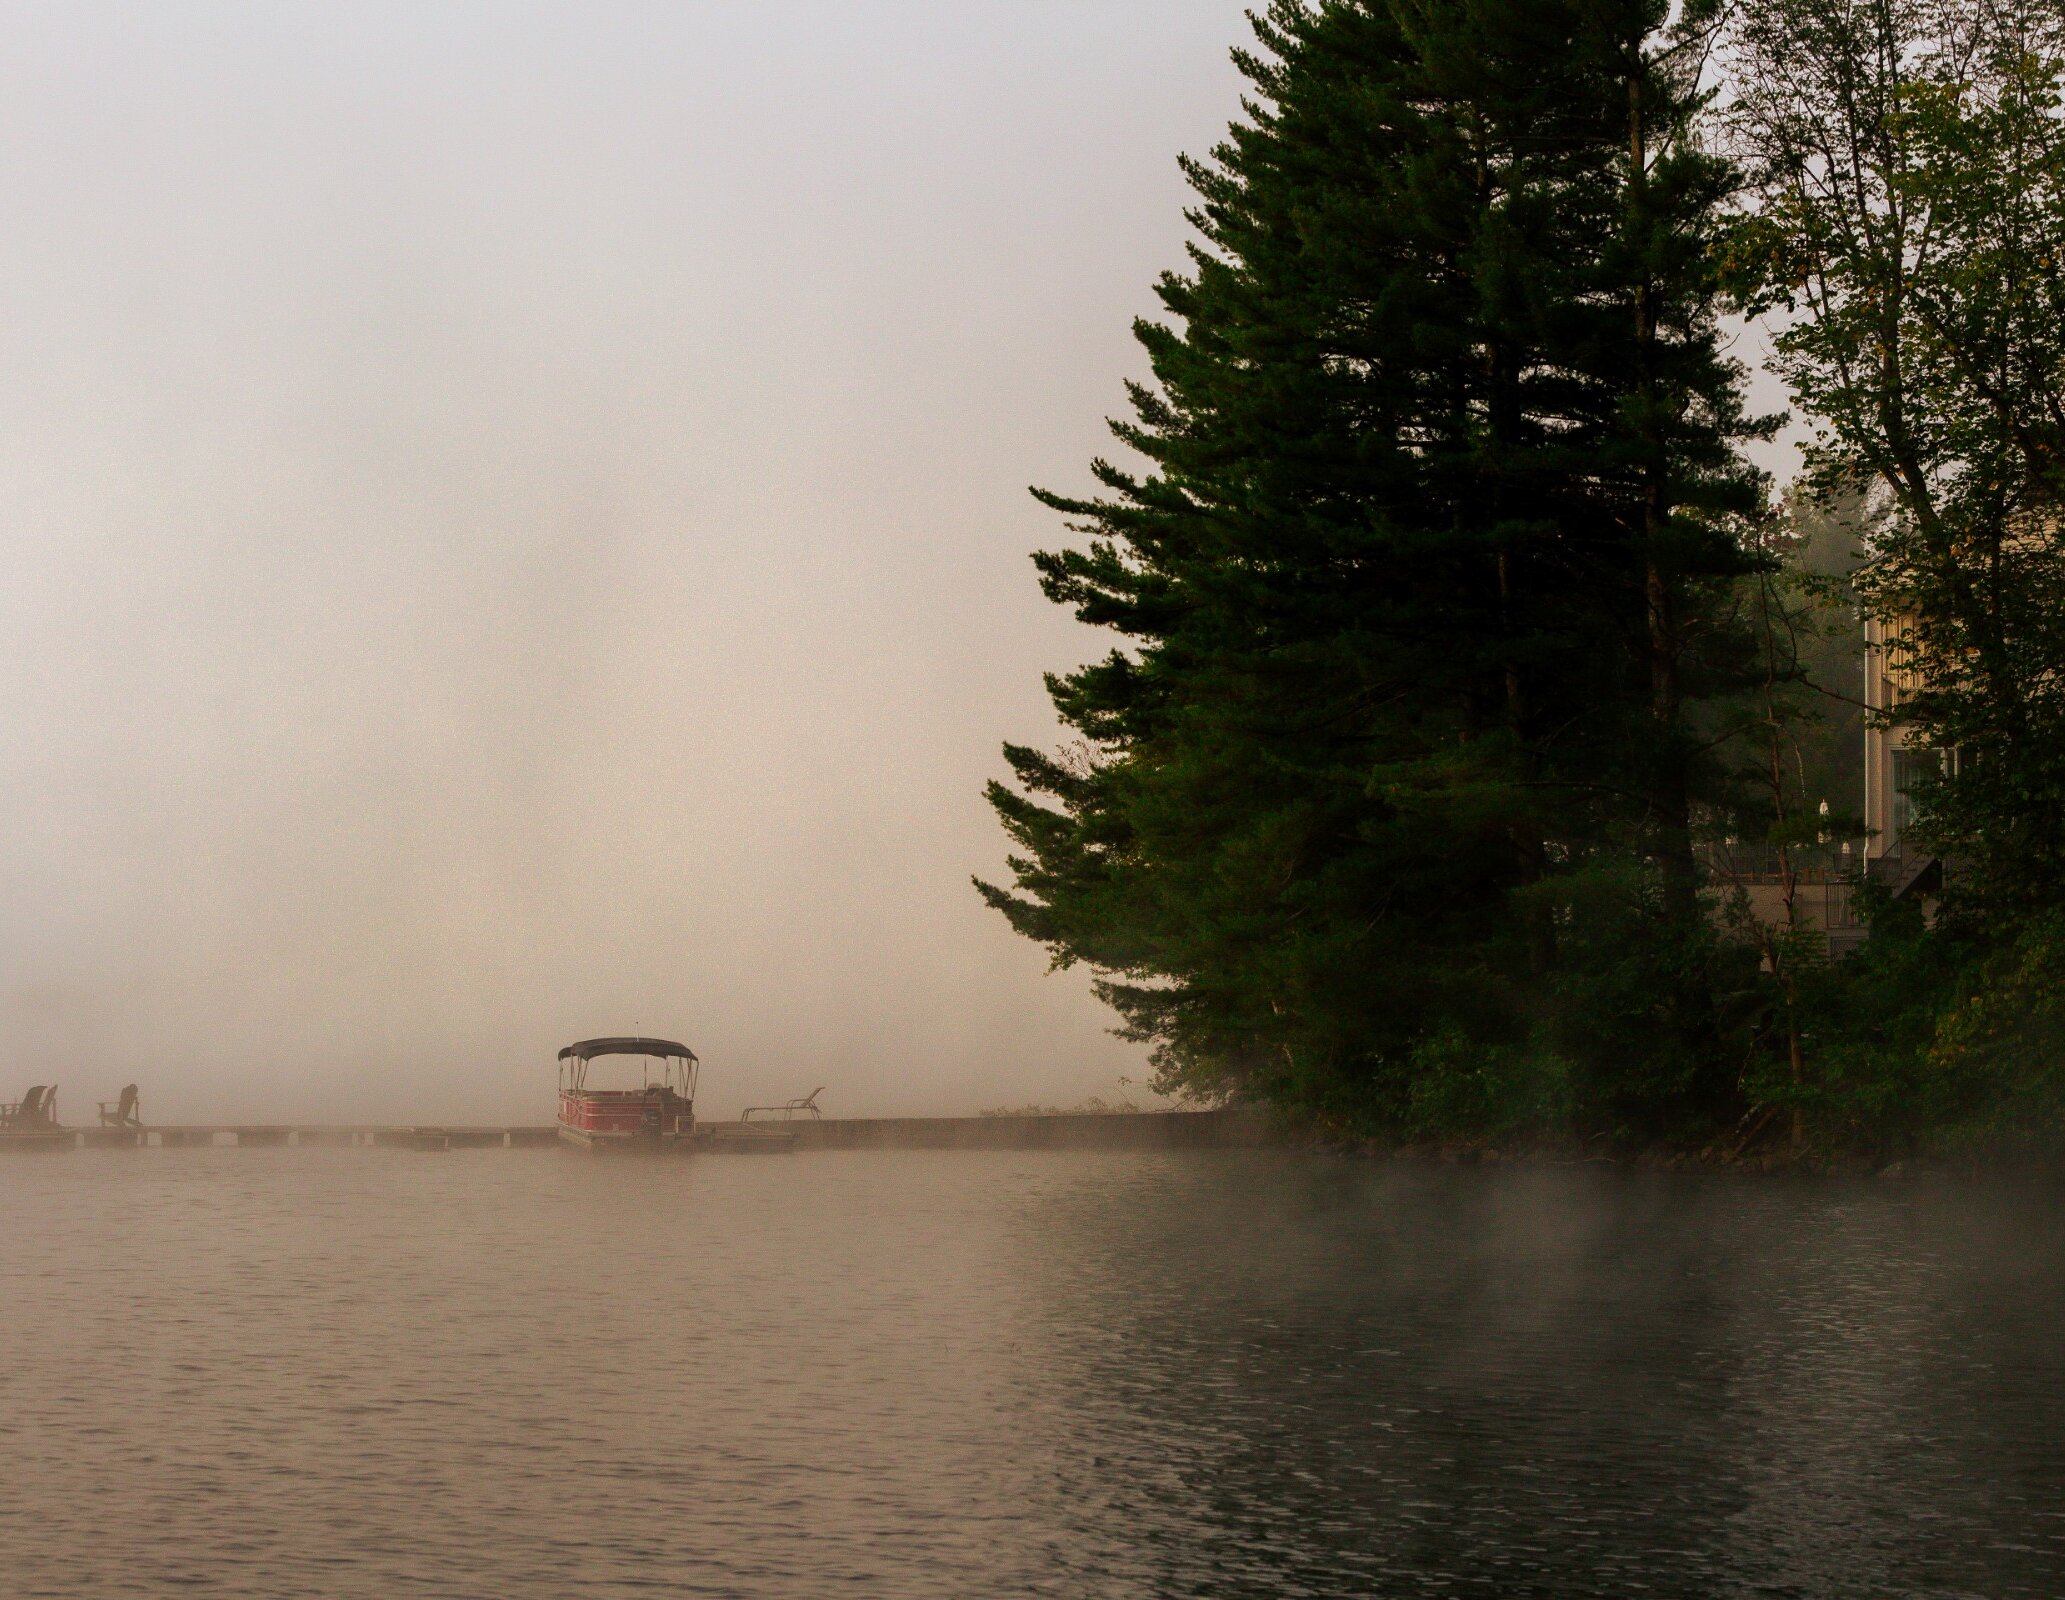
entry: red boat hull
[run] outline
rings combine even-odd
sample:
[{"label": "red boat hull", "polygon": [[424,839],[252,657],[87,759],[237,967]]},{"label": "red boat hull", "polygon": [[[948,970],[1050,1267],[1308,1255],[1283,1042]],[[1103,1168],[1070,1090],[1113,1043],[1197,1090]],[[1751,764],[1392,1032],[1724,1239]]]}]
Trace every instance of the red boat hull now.
[{"label": "red boat hull", "polygon": [[562,1141],[591,1150],[687,1147],[696,1125],[691,1102],[678,1096],[646,1090],[566,1090],[561,1091],[558,1121]]}]

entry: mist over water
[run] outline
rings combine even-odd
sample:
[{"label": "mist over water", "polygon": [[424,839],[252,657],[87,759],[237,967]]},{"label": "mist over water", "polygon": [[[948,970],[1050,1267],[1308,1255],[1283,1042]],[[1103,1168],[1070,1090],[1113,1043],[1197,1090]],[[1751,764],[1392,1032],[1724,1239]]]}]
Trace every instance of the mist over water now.
[{"label": "mist over water", "polygon": [[1079,486],[1138,359],[1126,329],[1184,240],[1176,151],[1208,149],[1236,110],[1238,5],[848,4],[9,6],[0,17],[0,838],[0,1045],[9,1091],[55,1078],[72,1110],[139,1078],[153,1117],[521,1119],[546,1102],[552,1049],[572,1038],[635,1029],[686,1037],[707,1058],[713,1111],[831,1083],[837,1110],[894,1114],[1080,1098],[1142,1068],[1090,998],[978,904],[966,878],[1001,868],[1002,841],[979,796],[1001,739],[1051,737],[1038,674],[1105,648],[1038,597],[1025,553],[1065,536],[1024,485]]},{"label": "mist over water", "polygon": [[[701,1055],[704,1120],[822,1088],[828,1116],[888,1116],[1077,1102],[1149,1071],[1088,991],[980,905],[968,877],[1002,875],[1004,840],[980,793],[1003,740],[1055,740],[1041,677],[1111,648],[1039,596],[1026,553],[1072,537],[1024,488],[1082,490],[1143,360],[1127,329],[1186,246],[1180,152],[1207,153],[1241,111],[1236,0],[596,0],[456,4],[40,1],[0,8],[0,1102],[54,1081],[67,1124],[137,1081],[146,1122],[545,1123],[562,1043],[621,1032],[685,1039]],[[1450,1170],[1281,1150],[822,1151],[775,1159],[587,1160],[556,1149],[156,1148],[35,1154],[21,1138],[0,1170],[0,1596],[312,1596],[1185,1596],[2053,1596],[2065,1591],[2065,1262],[2054,1183],[1793,1180],[1498,1164]],[[1759,457],[1786,474],[1798,430]]]},{"label": "mist over water", "polygon": [[219,1595],[588,1597],[620,1594],[990,1596],[1542,1595],[2055,1596],[2065,1578],[2056,1489],[2065,1465],[2065,1276],[2052,1187],[1769,1181],[1588,1171],[1413,1169],[1265,1154],[905,1152],[611,1164],[545,1152],[221,1150],[12,1159],[0,1168],[0,1287],[15,1383],[0,1416],[0,1561],[11,1593],[106,1596],[195,1586]]}]

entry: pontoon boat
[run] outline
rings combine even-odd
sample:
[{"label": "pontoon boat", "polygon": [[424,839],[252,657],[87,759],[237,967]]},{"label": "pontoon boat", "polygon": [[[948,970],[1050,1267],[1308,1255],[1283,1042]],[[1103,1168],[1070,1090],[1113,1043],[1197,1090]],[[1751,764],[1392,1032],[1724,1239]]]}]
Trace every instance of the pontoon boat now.
[{"label": "pontoon boat", "polygon": [[[699,1061],[693,1052],[678,1042],[644,1037],[616,1037],[582,1041],[560,1050],[559,1139],[586,1150],[688,1150],[695,1130],[693,1102]],[[641,1057],[642,1082],[639,1088],[591,1088],[586,1081],[593,1058],[620,1055]]]}]

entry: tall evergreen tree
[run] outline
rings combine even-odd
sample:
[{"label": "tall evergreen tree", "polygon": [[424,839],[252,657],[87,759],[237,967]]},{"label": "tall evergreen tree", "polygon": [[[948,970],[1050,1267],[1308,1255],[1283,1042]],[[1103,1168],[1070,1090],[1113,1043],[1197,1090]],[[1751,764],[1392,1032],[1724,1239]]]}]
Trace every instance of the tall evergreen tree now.
[{"label": "tall evergreen tree", "polygon": [[[1705,926],[1691,889],[1690,816],[1701,774],[1684,724],[1718,663],[1718,598],[1744,559],[1728,527],[1756,493],[1732,446],[1747,427],[1714,338],[1705,249],[1726,173],[1680,140],[1691,97],[1660,44],[1661,7],[1633,0],[1280,0],[1258,26],[1262,50],[1238,57],[1255,90],[1248,118],[1190,177],[1200,196],[1190,270],[1158,286],[1172,323],[1137,327],[1155,374],[1115,433],[1150,464],[1145,475],[1097,462],[1103,498],[1041,497],[1073,518],[1088,546],[1037,557],[1046,594],[1133,644],[1050,684],[1058,713],[1083,741],[1069,757],[1006,747],[1019,786],[990,789],[1014,845],[1015,891],[982,887],[1019,930],[1104,973],[1104,991],[1177,1088],[1244,1090],[1346,1117],[1433,1128],[1519,1106],[1543,1116],[1562,1090],[1555,996],[1606,941],[1573,925],[1569,886],[1586,876],[1630,891],[1616,916],[1657,918],[1671,937],[1621,940],[1620,954],[1699,943]],[[1678,1036],[1685,1007],[1650,975],[1617,991],[1622,1010],[1662,1007]]]}]

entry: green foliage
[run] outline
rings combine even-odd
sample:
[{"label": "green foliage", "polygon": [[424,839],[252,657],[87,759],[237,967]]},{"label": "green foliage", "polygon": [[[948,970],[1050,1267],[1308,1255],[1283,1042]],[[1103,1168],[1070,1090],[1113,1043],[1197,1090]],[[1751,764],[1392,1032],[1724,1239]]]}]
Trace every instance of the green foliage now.
[{"label": "green foliage", "polygon": [[[989,791],[1013,844],[1013,887],[982,890],[1020,931],[1095,969],[1128,1034],[1154,1045],[1163,1089],[1265,1096],[1356,1127],[1559,1119],[1570,1104],[1556,1018],[1572,973],[1558,946],[1586,946],[1553,884],[1613,864],[1636,879],[1627,948],[1651,953],[1706,936],[1691,884],[1687,805],[1715,770],[1685,716],[1740,671],[1728,597],[1750,561],[1735,532],[1760,492],[1734,445],[1754,430],[1715,332],[1711,242],[1732,177],[1683,134],[1695,102],[1659,4],[1528,0],[1282,4],[1259,22],[1250,115],[1190,177],[1200,196],[1190,271],[1158,286],[1171,321],[1136,329],[1154,374],[1114,433],[1150,470],[1096,463],[1100,499],[1044,494],[1087,542],[1037,559],[1046,594],[1131,646],[1049,685],[1059,715],[1083,740],[1067,758],[1008,748],[1015,784]],[[1698,987],[1627,1001],[1665,1040],[1686,1094],[1728,1096]],[[1586,1058],[1591,1093],[1616,1102],[1602,1080],[1648,1063]],[[1650,980],[1682,984],[1681,963],[1649,963]],[[1449,1083],[1449,1065],[1475,1050],[1477,1076]]]},{"label": "green foliage", "polygon": [[1754,1060],[1749,1088],[1755,1104],[1798,1113],[1824,1145],[1862,1148],[1886,1156],[1913,1153],[1938,1130],[1971,1113],[1973,1101],[1932,1067],[1930,1053],[1937,1020],[1959,991],[1964,952],[1926,926],[1919,904],[1888,902],[1881,891],[1863,896],[1872,938],[1842,963],[1822,963],[1806,973],[1799,1004],[1806,1073],[1794,1081],[1781,1054],[1763,1051]]},{"label": "green foliage", "polygon": [[2054,1151],[2065,1132],[2065,919],[2054,913],[2023,926],[2015,939],[1970,965],[1957,998],[1937,1020],[1927,1065],[1953,1099],[1955,1132],[1993,1147],[2019,1143]]},{"label": "green foliage", "polygon": [[1452,1024],[1414,1044],[1409,1073],[1409,1100],[1391,1125],[1406,1137],[1432,1139],[1463,1137],[1495,1143],[1567,1128],[1573,1123],[1574,1091],[1570,1064],[1539,1044],[1485,1044]]},{"label": "green foliage", "polygon": [[[1161,1091],[1267,1100],[1345,1128],[1424,1138],[1554,1134],[1708,1143],[1786,1126],[1794,1137],[1892,1150],[2006,1116],[2051,1117],[2064,940],[2043,917],[2065,894],[2065,148],[2058,25],[2027,0],[1968,10],[1921,0],[1777,0],[1743,11],[1641,0],[1277,0],[1257,22],[1246,114],[1206,160],[1188,162],[1198,242],[1136,334],[1149,366],[1088,496],[1038,492],[1078,539],[1035,558],[1045,595],[1118,641],[1100,662],[1047,680],[1067,748],[1005,747],[1011,778],[988,789],[1011,844],[1008,883],[977,885],[1016,930],[1092,970],[1125,1035],[1152,1046]],[[1860,829],[1860,607],[1891,625],[1920,685],[1899,713],[1926,743],[1960,750],[1928,804],[1927,838],[1957,860],[1939,917],[1859,882],[1872,937],[1841,961],[1805,906]],[[1762,434],[1717,329],[1724,288],[1775,323],[1776,362],[1819,429],[1804,482],[1777,513],[1739,447]],[[1741,71],[1723,114],[1698,82],[1718,35]],[[1716,153],[1725,125],[1745,168]]]},{"label": "green foliage", "polygon": [[1824,503],[1799,486],[1783,499],[1773,543],[1791,598],[1786,626],[1802,691],[1802,714],[1792,725],[1789,753],[1804,806],[1818,818],[1820,803],[1828,801],[1836,837],[1862,837],[1860,807],[1864,784],[1864,658],[1861,602],[1854,580],[1873,532],[1866,498],[1853,492]]},{"label": "green foliage", "polygon": [[[1575,1125],[1625,1141],[1696,1138],[1717,1112],[1709,1083],[1717,1065],[1736,1058],[1741,1021],[1730,1014],[1729,997],[1746,982],[1744,951],[1725,942],[1706,916],[1682,923],[1664,916],[1660,880],[1633,850],[1600,853],[1588,864],[1542,885],[1535,893],[1554,897],[1558,962],[1548,984],[1542,1019],[1544,1035],[1570,1072],[1570,1104]],[[1684,1011],[1696,1005],[1702,1026],[1694,1026]]]},{"label": "green foliage", "polygon": [[1756,175],[1756,204],[1739,227],[1732,254],[1750,304],[1788,313],[1773,340],[1778,367],[1818,426],[1809,479],[1825,495],[1871,489],[1882,509],[1871,561],[1858,577],[1867,604],[1892,630],[1892,664],[1920,680],[1897,713],[1916,745],[1959,752],[1940,781],[1917,792],[1929,819],[1918,837],[1958,860],[1967,893],[2010,921],[2058,903],[2065,886],[2065,475],[2065,19],[2048,0],[1945,7],[1928,0],[1771,0],[1743,12],[1736,36],[1734,129]]}]

